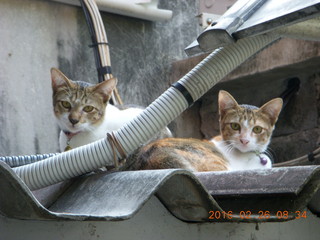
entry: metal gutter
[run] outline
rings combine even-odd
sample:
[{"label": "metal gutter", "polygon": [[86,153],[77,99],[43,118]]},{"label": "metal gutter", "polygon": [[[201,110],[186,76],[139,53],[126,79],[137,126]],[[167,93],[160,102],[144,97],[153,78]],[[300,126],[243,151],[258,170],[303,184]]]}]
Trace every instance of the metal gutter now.
[{"label": "metal gutter", "polygon": [[[172,18],[172,10],[158,9],[158,0],[144,0],[146,1],[138,0],[134,1],[130,0],[96,0],[96,4],[98,5],[99,10],[107,12],[137,18],[152,21],[163,21],[168,20]],[[72,5],[76,6],[80,6],[80,2],[77,0],[51,0],[53,1]]]}]

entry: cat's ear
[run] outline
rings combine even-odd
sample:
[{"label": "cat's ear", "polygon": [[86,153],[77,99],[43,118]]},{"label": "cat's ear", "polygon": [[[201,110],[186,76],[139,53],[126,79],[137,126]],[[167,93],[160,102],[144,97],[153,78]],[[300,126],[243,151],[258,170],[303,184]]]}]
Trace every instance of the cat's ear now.
[{"label": "cat's ear", "polygon": [[283,105],[283,100],[280,98],[275,98],[268,102],[263,105],[259,110],[261,112],[265,114],[269,117],[270,120],[272,125],[274,125],[275,124],[277,120]]},{"label": "cat's ear", "polygon": [[100,94],[103,98],[104,102],[106,102],[110,99],[112,92],[115,88],[117,83],[117,78],[113,78],[106,80],[94,86],[93,91],[94,91]]},{"label": "cat's ear", "polygon": [[52,88],[55,90],[62,86],[71,86],[72,84],[71,80],[70,80],[59,70],[55,68],[51,68],[51,72]]},{"label": "cat's ear", "polygon": [[219,111],[220,116],[221,116],[229,109],[236,108],[238,107],[238,103],[236,101],[229,93],[223,90],[220,90],[219,93],[218,97]]}]

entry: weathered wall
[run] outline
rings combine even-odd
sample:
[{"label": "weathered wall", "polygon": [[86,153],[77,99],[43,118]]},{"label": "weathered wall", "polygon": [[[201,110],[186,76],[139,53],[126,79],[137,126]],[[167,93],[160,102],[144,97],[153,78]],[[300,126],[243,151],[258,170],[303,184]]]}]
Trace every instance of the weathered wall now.
[{"label": "weathered wall", "polygon": [[[97,81],[96,73],[92,50],[88,46],[91,42],[84,16],[80,8],[49,1],[29,0],[1,0],[0,5],[0,111],[0,155],[12,155],[54,152],[58,150],[58,131],[52,111],[50,75],[49,71],[51,67],[59,67],[69,78],[93,82]],[[183,50],[200,32],[196,16],[198,12],[197,7],[197,1],[192,0],[182,1],[161,0],[158,7],[173,10],[173,16],[171,20],[163,22],[152,22],[106,13],[102,15],[111,49],[111,58],[114,75],[119,79],[118,89],[125,103],[136,104],[146,106],[162,93],[168,86],[168,75],[170,64],[174,61],[187,57]]]}]

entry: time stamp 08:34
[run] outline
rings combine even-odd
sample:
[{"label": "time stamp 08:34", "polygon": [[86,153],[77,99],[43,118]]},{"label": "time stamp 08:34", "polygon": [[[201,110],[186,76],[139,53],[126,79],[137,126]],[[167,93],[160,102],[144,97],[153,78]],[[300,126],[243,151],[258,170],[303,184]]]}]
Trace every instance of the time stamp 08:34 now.
[{"label": "time stamp 08:34", "polygon": [[277,211],[276,213],[272,213],[269,211],[259,211],[256,213],[254,213],[250,211],[240,211],[239,213],[235,214],[231,211],[209,211],[209,217],[207,217],[211,220],[225,220],[229,219],[230,220],[234,218],[247,219],[258,219],[260,220],[272,218],[276,218],[285,220],[286,219],[293,219],[291,218],[298,219],[306,219],[307,217],[307,212],[305,211],[300,211],[290,212],[285,210],[283,211]]}]

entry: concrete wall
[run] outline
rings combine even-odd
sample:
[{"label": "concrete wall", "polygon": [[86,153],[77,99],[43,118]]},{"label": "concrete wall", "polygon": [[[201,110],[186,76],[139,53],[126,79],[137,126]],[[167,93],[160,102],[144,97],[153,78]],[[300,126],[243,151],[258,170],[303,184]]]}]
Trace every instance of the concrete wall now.
[{"label": "concrete wall", "polygon": [[[96,82],[97,78],[92,50],[88,46],[91,42],[84,16],[80,8],[49,1],[39,0],[1,0],[0,5],[0,116],[0,155],[11,155],[45,153],[58,151],[58,131],[52,111],[50,76],[49,71],[51,67],[59,67],[68,77],[72,79]],[[173,19],[163,22],[152,22],[106,13],[102,15],[111,49],[111,58],[114,75],[119,79],[118,87],[124,102],[147,106],[168,87],[168,73],[172,62],[186,57],[183,49],[201,32],[196,18],[198,2],[193,0],[181,1],[161,0],[158,7],[173,10]]]}]

